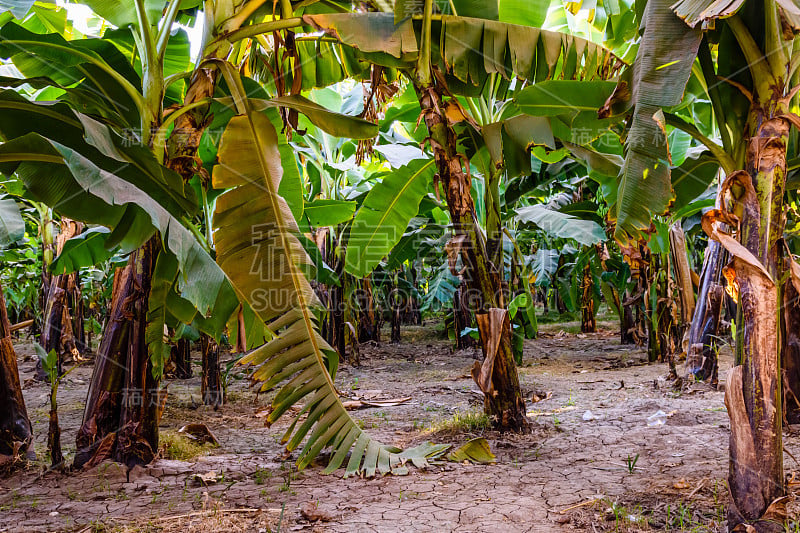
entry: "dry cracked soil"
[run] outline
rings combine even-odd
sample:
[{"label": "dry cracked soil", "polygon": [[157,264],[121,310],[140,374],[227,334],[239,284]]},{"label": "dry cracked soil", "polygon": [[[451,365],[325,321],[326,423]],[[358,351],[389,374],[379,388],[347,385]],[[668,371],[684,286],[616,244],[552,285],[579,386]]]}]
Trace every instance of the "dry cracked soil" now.
[{"label": "dry cracked soil", "polygon": [[[539,339],[526,342],[520,377],[534,431],[526,435],[501,435],[486,429],[480,413],[481,396],[468,374],[477,354],[470,351],[453,352],[432,325],[404,328],[402,344],[362,345],[361,367],[341,366],[336,387],[352,399],[412,398],[399,406],[362,408],[352,413],[380,441],[404,447],[426,441],[460,444],[473,437],[485,436],[498,461],[490,465],[444,463],[404,476],[357,479],[321,474],[324,458],[300,473],[293,465],[297,455],[288,455],[280,443],[286,420],[265,428],[263,419],[270,395],[254,395],[241,368],[234,367],[229,376],[228,404],[215,411],[199,404],[199,379],[170,380],[167,406],[160,425],[168,443],[181,439],[176,430],[188,423],[205,423],[221,444],[180,460],[180,451],[165,448],[154,464],[129,470],[109,461],[89,470],[65,473],[46,470],[47,385],[33,381],[35,366],[31,345],[21,340],[17,347],[26,403],[34,426],[38,460],[0,481],[0,531],[72,531],[163,532],[237,531],[414,532],[724,531],[724,516],[729,497],[726,485],[729,424],[721,391],[699,383],[679,391],[673,388],[666,364],[648,364],[642,348],[620,345],[613,323],[601,323],[597,334],[574,334],[575,324],[544,325]],[[92,368],[88,363],[66,376],[59,393],[62,440],[68,461],[71,457]],[[800,428],[788,427],[785,434],[786,469],[790,489],[800,490],[793,473],[800,470]],[[732,359],[727,349],[722,352],[720,380],[723,384]],[[792,503],[789,510],[796,518],[799,505]]]}]

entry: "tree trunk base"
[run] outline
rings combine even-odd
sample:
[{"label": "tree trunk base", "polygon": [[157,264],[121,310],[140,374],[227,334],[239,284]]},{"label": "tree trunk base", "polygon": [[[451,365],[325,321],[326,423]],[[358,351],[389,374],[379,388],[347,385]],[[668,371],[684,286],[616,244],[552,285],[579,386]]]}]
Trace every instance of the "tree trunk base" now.
[{"label": "tree trunk base", "polygon": [[517,369],[513,358],[508,310],[495,308],[486,313],[476,314],[483,351],[486,356],[483,363],[476,361],[473,366],[472,375],[484,395],[484,407],[494,429],[503,432],[519,432],[526,433],[530,431],[530,422],[527,417],[525,403],[520,390]]},{"label": "tree trunk base", "polygon": [[9,459],[0,458],[0,465],[14,465],[20,456],[26,455],[32,459],[36,458],[31,449],[33,439],[32,434],[32,426],[26,410],[19,374],[16,355],[11,338],[11,327],[8,318],[3,290],[0,285],[0,456],[5,456]]},{"label": "tree trunk base", "polygon": [[224,399],[219,361],[219,346],[213,339],[206,335],[202,335],[201,340],[203,375],[201,389],[204,404],[211,406],[216,409],[223,405]]},{"label": "tree trunk base", "polygon": [[[0,338],[0,404],[2,408],[0,412],[0,455],[15,457],[27,453],[32,443],[32,427],[27,415],[18,372],[16,354],[10,337]],[[4,306],[4,302],[0,302]]]},{"label": "tree trunk base", "polygon": [[193,374],[191,364],[191,342],[187,339],[179,339],[174,347],[172,352],[174,356],[175,368],[175,377],[178,379],[187,379],[191,378]]}]

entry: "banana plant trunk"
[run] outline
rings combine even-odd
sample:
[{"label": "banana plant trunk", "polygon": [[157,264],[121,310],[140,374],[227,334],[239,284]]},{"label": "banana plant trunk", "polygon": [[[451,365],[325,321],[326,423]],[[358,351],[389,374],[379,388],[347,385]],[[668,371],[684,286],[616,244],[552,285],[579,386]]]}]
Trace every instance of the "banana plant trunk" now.
[{"label": "banana plant trunk", "polygon": [[781,362],[783,373],[783,399],[786,421],[790,424],[800,424],[800,293],[794,283],[786,283],[784,297],[783,333],[784,343]]},{"label": "banana plant trunk", "polygon": [[691,381],[708,381],[716,385],[718,378],[717,340],[721,321],[722,306],[725,296],[724,289],[721,284],[722,272],[725,262],[726,256],[724,248],[718,242],[710,240],[706,249],[703,266],[701,273],[696,304],[689,329],[685,376]]},{"label": "banana plant trunk", "polygon": [[636,337],[634,333],[636,328],[633,305],[628,303],[630,299],[625,291],[619,295],[620,297],[620,303],[619,307],[620,311],[620,344],[627,345],[636,344]]},{"label": "banana plant trunk", "polygon": [[654,306],[655,312],[655,319],[654,324],[657,338],[658,360],[662,362],[667,362],[669,367],[669,375],[672,379],[677,378],[675,366],[675,360],[682,337],[682,330],[679,318],[679,311],[674,292],[674,281],[672,275],[671,254],[665,254],[659,257],[662,268],[656,271],[654,285],[656,298]]},{"label": "banana plant trunk", "polygon": [[32,426],[27,414],[18,371],[16,354],[11,337],[11,333],[2,286],[0,286],[0,404],[2,408],[0,412],[0,464],[13,461],[17,455],[24,454],[29,451],[32,443]]},{"label": "banana plant trunk", "polygon": [[391,330],[390,337],[392,343],[401,343],[401,303],[399,300],[399,296],[392,298],[391,318],[390,323]]},{"label": "banana plant trunk", "polygon": [[191,342],[187,339],[182,339],[178,340],[173,347],[172,352],[175,364],[175,375],[177,379],[188,379],[192,377],[191,356]]},{"label": "banana plant trunk", "polygon": [[782,106],[773,101],[767,101],[762,105],[754,104],[749,123],[753,134],[747,143],[746,170],[731,174],[723,188],[734,193],[739,221],[739,242],[752,256],[734,252],[732,272],[725,277],[732,276],[738,291],[740,321],[737,321],[737,363],[728,374],[725,401],[731,422],[729,474],[728,480],[733,502],[728,511],[728,526],[731,530],[742,524],[752,525],[755,531],[783,531],[781,511],[785,491],[783,469],[781,374],[780,361],[782,342],[778,320],[782,300],[781,283],[785,266],[781,251],[785,219],[784,200],[786,169],[786,152],[790,123],[780,115]]},{"label": "banana plant trunk", "polygon": [[594,280],[588,260],[582,272],[581,285],[581,333],[592,333],[596,332],[595,306],[594,295]]},{"label": "banana plant trunk", "polygon": [[473,326],[472,316],[467,299],[469,290],[463,278],[462,278],[459,285],[454,293],[453,300],[453,321],[455,333],[456,344],[456,348],[460,350],[475,347],[475,340],[467,333],[461,334],[465,329]]},{"label": "banana plant trunk", "polygon": [[670,259],[674,276],[674,291],[677,291],[680,308],[678,323],[679,330],[676,335],[679,340],[683,338],[683,333],[691,322],[696,304],[686,243],[685,234],[679,222],[675,222],[669,229]]},{"label": "banana plant trunk", "polygon": [[379,312],[373,289],[371,275],[360,281],[361,289],[358,293],[358,306],[359,310],[358,329],[358,341],[363,343],[369,341],[380,342],[380,327]]},{"label": "banana plant trunk", "polygon": [[150,360],[144,336],[153,268],[160,248],[158,237],[154,237],[131,255],[127,267],[116,270],[110,312],[96,359],[81,426],[76,437],[76,454],[72,465],[77,468],[94,466],[109,456],[129,466],[148,463],[154,458],[158,445],[158,427],[159,401],[158,384],[153,378]]},{"label": "banana plant trunk", "polygon": [[152,238],[132,255],[131,294],[129,298],[128,315],[129,323],[125,364],[126,372],[122,397],[119,429],[114,455],[114,459],[131,467],[137,464],[147,464],[153,460],[158,449],[159,389],[158,383],[153,376],[151,361],[145,340],[146,322],[153,271],[160,248],[160,240],[157,236]]},{"label": "banana plant trunk", "polygon": [[470,165],[457,150],[456,135],[444,112],[441,89],[432,83],[416,85],[423,117],[429,133],[440,180],[443,186],[454,230],[453,244],[458,247],[465,267],[464,274],[476,314],[484,357],[483,365],[477,362],[472,374],[484,394],[484,407],[495,428],[504,431],[525,431],[529,429],[524,400],[521,393],[517,368],[514,361],[511,340],[511,330],[507,307],[502,289],[502,277],[498,267],[490,261],[485,240],[476,221],[475,207],[471,194],[471,178],[463,169],[462,164]]},{"label": "banana plant trunk", "polygon": [[131,292],[131,259],[128,265],[115,271],[109,314],[99,346],[88,391],[82,422],[76,437],[76,452],[72,466],[77,469],[98,463],[111,455],[119,422],[123,383],[125,375],[125,345],[130,324],[126,317],[126,300]]},{"label": "banana plant trunk", "polygon": [[[41,334],[40,343],[48,353],[53,349],[59,355],[58,360],[59,376],[62,372],[62,355],[68,352],[75,360],[86,347],[83,329],[83,311],[79,280],[77,272],[66,274],[57,274],[50,276],[44,311],[44,322]],[[62,217],[61,224],[61,230],[55,241],[56,257],[60,255],[67,240],[79,234],[82,230],[84,224]],[[40,362],[36,368],[43,373]]]},{"label": "banana plant trunk", "polygon": [[205,334],[201,334],[201,344],[203,375],[201,386],[201,391],[203,399],[203,403],[217,409],[224,404],[224,395],[220,368],[219,355],[220,349],[218,343],[212,338]]}]

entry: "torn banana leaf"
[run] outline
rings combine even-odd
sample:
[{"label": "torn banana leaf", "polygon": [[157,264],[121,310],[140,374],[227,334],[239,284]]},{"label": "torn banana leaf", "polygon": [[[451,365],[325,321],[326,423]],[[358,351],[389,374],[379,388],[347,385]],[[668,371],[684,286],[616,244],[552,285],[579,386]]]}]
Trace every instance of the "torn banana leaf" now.
[{"label": "torn banana leaf", "polygon": [[427,467],[429,459],[442,456],[448,445],[425,444],[405,451],[379,443],[366,434],[350,416],[342,404],[331,376],[338,362],[338,356],[318,332],[317,314],[321,305],[303,272],[309,259],[299,240],[298,226],[285,201],[277,192],[283,172],[276,129],[266,114],[253,111],[245,97],[237,100],[238,115],[231,119],[222,137],[218,155],[219,163],[213,170],[213,187],[229,190],[218,198],[214,220],[215,239],[218,263],[228,276],[241,300],[248,302],[258,316],[277,337],[247,354],[241,362],[257,366],[253,378],[262,383],[261,391],[279,387],[266,422],[274,423],[295,404],[305,401],[300,411],[291,415],[292,421],[282,440],[290,451],[302,446],[297,462],[298,469],[306,467],[326,448],[331,448],[332,455],[325,472],[330,473],[340,468],[349,454],[345,475],[405,474],[407,461],[419,468]]}]

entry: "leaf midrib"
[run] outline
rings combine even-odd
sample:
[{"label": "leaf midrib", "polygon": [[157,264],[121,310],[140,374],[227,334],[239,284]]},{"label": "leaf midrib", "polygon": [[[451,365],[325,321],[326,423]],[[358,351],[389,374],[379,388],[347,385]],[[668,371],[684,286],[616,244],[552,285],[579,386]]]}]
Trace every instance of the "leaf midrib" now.
[{"label": "leaf midrib", "polygon": [[[431,159],[416,172],[412,174],[390,203],[389,208],[384,211],[382,216],[379,218],[379,222],[376,226],[376,229],[382,227],[391,212],[392,212],[402,196],[410,187],[413,182],[429,167],[435,162]],[[377,231],[373,231],[363,247],[365,248],[373,242],[378,232]]]}]

